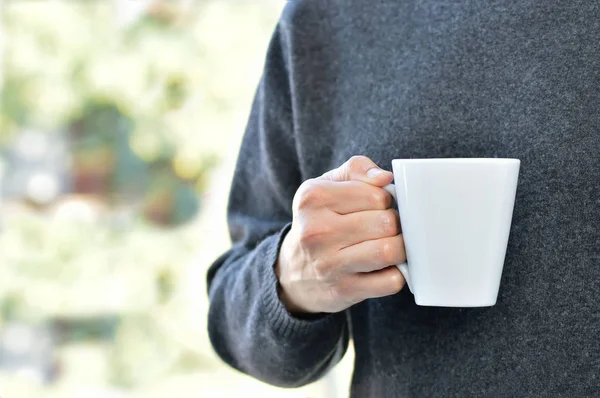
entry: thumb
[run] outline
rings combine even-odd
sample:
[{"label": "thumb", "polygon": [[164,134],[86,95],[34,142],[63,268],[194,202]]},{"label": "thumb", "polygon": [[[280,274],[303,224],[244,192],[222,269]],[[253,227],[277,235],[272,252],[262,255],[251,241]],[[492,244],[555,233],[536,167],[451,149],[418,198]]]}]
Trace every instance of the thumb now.
[{"label": "thumb", "polygon": [[340,182],[345,181],[359,181],[380,187],[382,187],[390,183],[393,179],[393,175],[391,172],[384,170],[379,167],[369,158],[365,156],[353,156],[341,166],[322,175],[319,179],[323,179]]}]

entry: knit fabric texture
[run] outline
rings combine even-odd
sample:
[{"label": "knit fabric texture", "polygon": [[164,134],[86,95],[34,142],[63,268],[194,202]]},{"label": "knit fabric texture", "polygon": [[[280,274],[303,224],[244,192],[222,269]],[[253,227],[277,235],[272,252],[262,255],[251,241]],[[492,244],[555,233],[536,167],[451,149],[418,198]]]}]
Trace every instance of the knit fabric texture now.
[{"label": "knit fabric texture", "polygon": [[[471,1],[415,0],[289,0],[272,37],[265,64],[240,151],[229,203],[228,218],[233,246],[209,268],[209,336],[217,354],[232,367],[275,386],[296,387],[317,380],[341,359],[352,337],[356,355],[350,395],[358,397],[600,397],[600,3],[595,1],[523,0]],[[388,171],[394,158],[502,157],[519,158],[522,163],[510,237],[497,305],[486,308],[417,307],[409,290],[384,298],[367,300],[341,313],[305,318],[292,317],[279,300],[274,266],[283,237],[291,226],[293,197],[300,184],[342,164],[353,155],[366,155]]]}]

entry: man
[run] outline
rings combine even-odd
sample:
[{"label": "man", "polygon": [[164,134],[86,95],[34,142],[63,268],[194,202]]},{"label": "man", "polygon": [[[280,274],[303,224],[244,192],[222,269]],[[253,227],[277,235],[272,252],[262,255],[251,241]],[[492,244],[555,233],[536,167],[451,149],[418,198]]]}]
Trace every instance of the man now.
[{"label": "man", "polygon": [[[214,263],[208,274],[210,300],[209,331],[214,349],[231,367],[278,386],[297,387],[321,378],[343,355],[350,337],[354,340],[356,359],[351,389],[352,397],[579,397],[600,395],[600,23],[600,6],[594,1],[579,2],[506,0],[470,2],[375,0],[318,1],[289,1],[270,44],[264,72],[241,149],[231,192],[228,220],[234,247]],[[458,309],[416,306],[395,265],[404,260],[401,230],[389,196],[381,188],[393,179],[388,170],[392,158],[509,157],[521,159],[521,172],[511,234],[498,301],[494,307]]]}]

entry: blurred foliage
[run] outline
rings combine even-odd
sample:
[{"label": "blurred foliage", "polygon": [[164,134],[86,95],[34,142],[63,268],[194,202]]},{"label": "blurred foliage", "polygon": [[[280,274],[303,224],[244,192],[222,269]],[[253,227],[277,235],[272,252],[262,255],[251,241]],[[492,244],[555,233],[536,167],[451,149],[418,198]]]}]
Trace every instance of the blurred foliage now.
[{"label": "blurred foliage", "polygon": [[[91,195],[59,200],[44,208],[6,209],[0,244],[0,326],[15,320],[53,325],[59,334],[57,354],[61,369],[57,384],[47,389],[0,374],[0,396],[112,396],[107,391],[137,391],[140,397],[182,395],[177,380],[198,389],[198,380],[210,381],[211,375],[200,377],[197,370],[224,369],[212,353],[206,334],[205,264],[198,265],[198,247],[214,245],[213,236],[202,236],[196,222],[168,230],[156,228],[148,220],[164,224],[180,224],[197,210],[198,193],[206,188],[208,171],[223,159],[235,153],[262,64],[268,38],[284,1],[276,0],[147,1],[151,6],[139,18],[124,24],[117,5],[139,1],[5,1],[0,9],[5,38],[2,95],[0,99],[0,146],[7,149],[24,130],[68,133],[72,147],[72,175],[76,192],[94,194],[100,204],[90,202]],[[127,204],[104,199],[113,197],[134,197]],[[82,387],[97,386],[96,394]],[[57,395],[44,395],[54,388]]]},{"label": "blurred foliage", "polygon": [[120,220],[105,216],[102,221],[86,221],[55,216],[49,220],[28,213],[11,218],[5,226],[7,232],[0,241],[0,318],[5,321],[18,319],[33,324],[49,322],[57,327],[59,344],[70,344],[82,341],[111,340],[110,353],[105,359],[108,370],[107,382],[126,387],[143,385],[154,379],[194,368],[203,368],[211,357],[203,353],[204,319],[199,317],[199,299],[205,300],[205,291],[198,286],[199,280],[189,278],[198,265],[191,261],[197,243],[195,229],[190,227],[165,233],[141,220],[134,221],[125,228],[118,226]]},{"label": "blurred foliage", "polygon": [[[146,204],[144,211],[148,218],[160,223],[178,223],[194,215],[193,193],[205,189],[206,175],[230,144],[231,132],[239,127],[248,104],[247,94],[257,83],[239,68],[247,58],[260,59],[255,46],[249,45],[271,28],[274,14],[264,12],[269,2],[260,6],[251,1],[208,0],[187,2],[167,1],[151,1],[148,10],[133,22],[125,23],[119,16],[118,1],[55,2],[9,1],[5,3],[2,18],[6,39],[3,94],[0,103],[0,144],[7,145],[24,129],[70,132],[73,144],[73,172],[76,192],[116,196],[142,195]],[[185,213],[175,205],[184,204]]]},{"label": "blurred foliage", "polygon": [[81,220],[55,217],[50,221],[32,214],[24,214],[7,221],[0,245],[0,290],[2,297],[11,298],[10,313],[21,318],[37,320],[48,316],[70,314],[75,316],[102,313],[144,312],[167,300],[164,279],[173,277],[177,266],[185,262],[194,248],[194,242],[182,238],[182,231],[176,231],[166,234],[142,221],[135,221],[124,228],[116,227],[108,215],[103,221],[90,222]]}]

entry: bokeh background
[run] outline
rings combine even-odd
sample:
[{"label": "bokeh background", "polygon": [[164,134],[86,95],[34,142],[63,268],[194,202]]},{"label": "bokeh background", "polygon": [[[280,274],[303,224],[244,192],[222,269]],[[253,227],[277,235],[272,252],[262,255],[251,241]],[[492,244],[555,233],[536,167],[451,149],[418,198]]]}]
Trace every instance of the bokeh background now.
[{"label": "bokeh background", "polygon": [[233,167],[270,36],[286,1],[282,0],[53,0],[0,0],[0,182],[2,189],[0,248],[0,397],[188,397],[237,396],[336,398],[347,396],[352,363],[352,352],[322,381],[298,390],[284,390],[267,386],[226,367],[213,352],[206,333],[207,296],[204,275],[209,264],[229,246],[224,214]]}]

